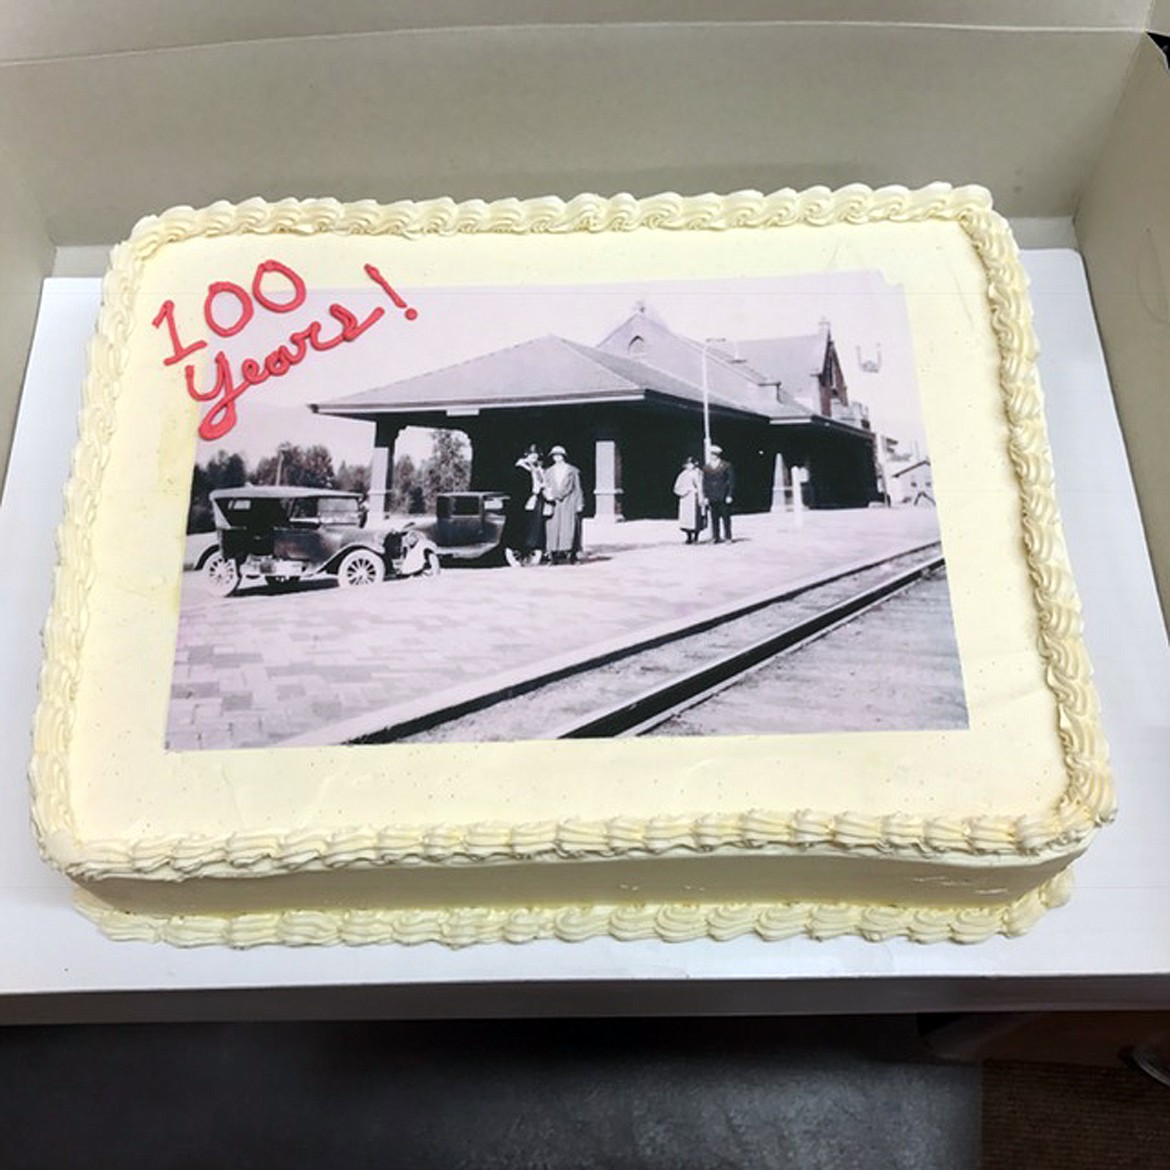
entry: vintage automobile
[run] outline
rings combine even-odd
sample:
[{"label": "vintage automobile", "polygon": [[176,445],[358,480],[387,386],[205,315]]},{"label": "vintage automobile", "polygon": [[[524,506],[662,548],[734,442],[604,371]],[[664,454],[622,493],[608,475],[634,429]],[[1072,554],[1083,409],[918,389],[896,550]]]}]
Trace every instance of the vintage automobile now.
[{"label": "vintage automobile", "polygon": [[442,492],[437,495],[435,514],[409,517],[415,524],[416,530],[422,532],[435,542],[444,564],[475,562],[503,562],[506,552],[501,546],[504,533],[507,496],[499,492],[463,491],[459,492]]},{"label": "vintage automobile", "polygon": [[184,570],[202,571],[211,556],[218,556],[218,534],[214,529],[209,532],[188,533],[185,539],[183,566]]},{"label": "vintage automobile", "polygon": [[410,516],[418,531],[422,531],[436,543],[444,565],[473,563],[518,566],[541,564],[542,555],[541,549],[521,550],[508,547],[505,542],[508,533],[507,516],[509,495],[498,491],[455,491],[438,493],[434,515]]},{"label": "vintage automobile", "polygon": [[210,494],[218,536],[218,553],[207,560],[202,573],[215,594],[229,597],[243,582],[265,581],[272,584],[332,577],[343,587],[374,584],[390,576],[436,575],[441,567],[439,548],[409,516],[368,523],[362,496],[350,492],[291,486],[252,486],[214,491]]}]

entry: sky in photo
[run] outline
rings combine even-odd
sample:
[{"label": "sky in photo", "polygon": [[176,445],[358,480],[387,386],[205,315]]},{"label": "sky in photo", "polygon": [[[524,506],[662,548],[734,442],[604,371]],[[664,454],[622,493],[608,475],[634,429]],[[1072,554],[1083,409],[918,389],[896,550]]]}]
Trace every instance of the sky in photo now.
[{"label": "sky in photo", "polygon": [[[251,466],[285,440],[303,446],[321,442],[331,449],[335,462],[368,463],[373,443],[373,424],[313,415],[308,406],[398,381],[547,334],[596,345],[642,301],[674,331],[698,341],[716,337],[732,341],[814,333],[823,319],[830,322],[851,398],[868,406],[873,429],[925,454],[926,446],[903,291],[875,272],[836,272],[779,278],[680,281],[544,287],[395,288],[398,296],[418,314],[409,320],[374,283],[347,291],[309,292],[303,305],[287,314],[259,310],[237,335],[208,346],[197,358],[223,348],[237,372],[244,358],[260,359],[314,319],[323,322],[321,337],[332,337],[339,329],[329,314],[329,304],[340,303],[361,319],[377,306],[386,314],[356,340],[321,353],[312,352],[286,375],[251,388],[237,400],[239,422],[223,439],[199,444],[196,459],[203,463],[219,450],[242,453]],[[430,453],[430,433],[411,428],[400,438],[396,453],[422,458]],[[217,310],[227,324],[237,310],[229,296]],[[272,275],[270,296],[282,300],[287,285]],[[204,369],[197,385],[209,388],[211,375]],[[876,373],[861,368],[878,360]]]}]

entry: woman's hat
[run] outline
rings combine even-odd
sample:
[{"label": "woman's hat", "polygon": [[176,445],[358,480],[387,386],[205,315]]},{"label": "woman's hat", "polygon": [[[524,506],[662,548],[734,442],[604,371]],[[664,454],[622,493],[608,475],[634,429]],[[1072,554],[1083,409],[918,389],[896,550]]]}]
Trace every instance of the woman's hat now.
[{"label": "woman's hat", "polygon": [[559,445],[555,445],[550,450],[549,455],[555,455],[559,454],[563,456],[566,455],[566,451],[564,447]]}]

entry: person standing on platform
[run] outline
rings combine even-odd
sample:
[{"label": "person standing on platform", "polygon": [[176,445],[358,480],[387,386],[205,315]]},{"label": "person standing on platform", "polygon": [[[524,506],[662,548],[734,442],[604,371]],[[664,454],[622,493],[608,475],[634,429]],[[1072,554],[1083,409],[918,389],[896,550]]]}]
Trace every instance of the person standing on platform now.
[{"label": "person standing on platform", "polygon": [[576,564],[581,550],[581,521],[584,508],[584,496],[579,469],[567,461],[565,448],[558,445],[550,449],[551,464],[545,471],[545,495],[551,506],[551,512],[547,515],[545,532],[546,550],[550,560],[553,564],[566,560]]},{"label": "person standing on platform", "polygon": [[702,476],[696,459],[688,456],[674,483],[674,493],[678,499],[678,523],[685,536],[685,543],[694,545],[697,541],[704,524],[703,507],[703,487]]},{"label": "person standing on platform", "polygon": [[535,445],[530,445],[523,456],[517,460],[510,474],[509,497],[505,518],[503,545],[508,561],[519,566],[538,561],[544,545],[545,515],[544,472],[539,451]]},{"label": "person standing on platform", "polygon": [[722,458],[722,447],[712,444],[709,449],[709,458],[702,471],[702,495],[709,512],[713,542],[717,544],[725,540],[731,543],[732,537],[731,515],[735,489],[735,475],[733,465]]}]

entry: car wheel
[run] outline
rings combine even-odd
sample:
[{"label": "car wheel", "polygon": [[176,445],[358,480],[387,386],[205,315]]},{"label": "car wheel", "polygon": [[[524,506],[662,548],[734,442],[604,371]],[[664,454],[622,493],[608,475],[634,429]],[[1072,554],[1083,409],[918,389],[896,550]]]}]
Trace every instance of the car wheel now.
[{"label": "car wheel", "polygon": [[425,555],[424,560],[424,566],[421,571],[420,575],[424,577],[437,577],[441,570],[441,562],[438,553],[428,550]]},{"label": "car wheel", "polygon": [[240,580],[239,566],[235,560],[223,557],[219,551],[214,551],[206,560],[203,568],[204,578],[212,592],[219,597],[229,597],[236,591]]},{"label": "car wheel", "polygon": [[365,549],[355,549],[348,553],[340,562],[337,573],[338,583],[345,588],[374,584],[385,579],[385,563],[379,555]]},{"label": "car wheel", "polygon": [[221,555],[215,546],[211,546],[201,554],[194,568],[198,572],[204,571],[212,557],[218,557]]},{"label": "car wheel", "polygon": [[542,549],[535,549],[528,552],[523,552],[517,549],[505,548],[504,555],[507,565],[515,568],[541,565],[543,557]]}]

